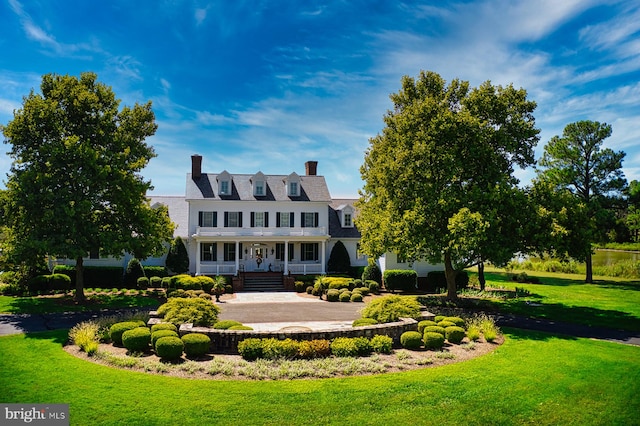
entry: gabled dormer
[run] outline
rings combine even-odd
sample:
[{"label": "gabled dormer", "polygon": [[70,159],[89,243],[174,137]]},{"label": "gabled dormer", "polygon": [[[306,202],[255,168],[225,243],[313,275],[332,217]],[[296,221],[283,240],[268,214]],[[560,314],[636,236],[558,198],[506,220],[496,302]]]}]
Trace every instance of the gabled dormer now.
[{"label": "gabled dormer", "polygon": [[341,226],[344,228],[352,228],[354,225],[354,215],[355,209],[349,203],[344,205],[340,205],[336,210],[340,219]]},{"label": "gabled dormer", "polygon": [[286,192],[289,197],[296,197],[300,196],[300,182],[301,180],[299,175],[293,172],[284,179],[284,183],[286,187]]},{"label": "gabled dormer", "polygon": [[217,176],[218,190],[219,195],[232,195],[232,176],[225,170]]},{"label": "gabled dormer", "polygon": [[263,173],[259,171],[251,177],[250,182],[251,182],[253,195],[256,197],[263,197],[267,195],[267,189],[266,178]]}]

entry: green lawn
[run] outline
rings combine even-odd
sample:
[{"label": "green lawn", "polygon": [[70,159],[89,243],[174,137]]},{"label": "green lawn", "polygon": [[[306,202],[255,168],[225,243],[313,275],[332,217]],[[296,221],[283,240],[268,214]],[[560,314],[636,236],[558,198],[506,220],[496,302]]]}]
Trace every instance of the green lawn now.
[{"label": "green lawn", "polygon": [[24,297],[0,296],[0,313],[25,314],[37,314],[59,312],[70,312],[89,311],[105,309],[117,309],[135,307],[156,307],[160,305],[160,301],[157,298],[140,294],[124,294],[121,292],[89,295],[87,304],[79,305],[74,303],[71,295],[62,295],[54,297]]},{"label": "green lawn", "polygon": [[66,337],[66,331],[0,337],[0,383],[2,387],[2,403],[70,403],[71,425],[125,424],[130,425],[276,424],[280,425],[319,424],[469,425],[506,424],[637,424],[640,407],[640,348],[612,343],[580,339],[568,339],[545,334],[508,329],[506,343],[491,354],[463,363],[396,374],[338,379],[267,382],[243,381],[217,381],[182,379],[120,370],[92,364],[69,355],[61,349]]},{"label": "green lawn", "polygon": [[537,317],[582,324],[634,331],[640,331],[640,281],[632,281],[621,279],[596,277],[596,284],[585,284],[583,276],[567,274],[536,272],[526,272],[529,276],[538,277],[542,284],[522,284],[509,281],[507,274],[495,271],[486,273],[487,287],[514,289],[517,287],[529,291],[530,295],[524,298],[510,299],[494,302],[497,308],[504,312],[531,317]]}]

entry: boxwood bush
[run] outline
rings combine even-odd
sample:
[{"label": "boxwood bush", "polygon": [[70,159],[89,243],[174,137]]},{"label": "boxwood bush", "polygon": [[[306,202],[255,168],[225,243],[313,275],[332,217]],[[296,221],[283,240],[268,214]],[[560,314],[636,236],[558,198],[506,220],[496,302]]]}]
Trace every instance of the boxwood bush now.
[{"label": "boxwood bush", "polygon": [[262,343],[260,338],[248,338],[238,343],[237,349],[240,354],[242,358],[248,361],[252,361],[263,357]]},{"label": "boxwood bush", "polygon": [[162,280],[164,279],[158,276],[153,276],[149,278],[149,281],[150,287],[154,288],[158,288],[162,287]]},{"label": "boxwood bush", "polygon": [[441,349],[444,345],[445,338],[442,334],[434,332],[426,331],[423,336],[423,340],[425,348],[431,350]]},{"label": "boxwood bush", "polygon": [[295,281],[294,283],[295,291],[299,293],[302,293],[306,291],[307,285],[305,282],[301,281]]},{"label": "boxwood bush", "polygon": [[362,294],[358,292],[353,292],[350,298],[351,303],[352,302],[362,302],[363,300],[363,296]]},{"label": "boxwood bush", "polygon": [[400,290],[410,292],[417,290],[417,273],[413,270],[385,270],[383,276],[383,280],[385,288],[390,291]]},{"label": "boxwood bush", "polygon": [[415,297],[411,297],[394,295],[388,295],[373,300],[366,305],[362,310],[362,318],[374,318],[378,323],[385,323],[398,321],[399,318],[419,318],[421,305],[417,301]]},{"label": "boxwood bush", "polygon": [[335,289],[328,289],[326,295],[327,301],[331,302],[335,302],[339,301],[340,294],[339,290]]},{"label": "boxwood bush", "polygon": [[154,350],[158,339],[165,337],[171,336],[175,337],[179,337],[178,333],[176,331],[165,329],[160,329],[162,330],[153,331],[151,334],[151,344]]},{"label": "boxwood bush", "polygon": [[310,340],[310,341],[305,340],[298,342],[298,357],[303,359],[307,359],[327,357],[331,353],[330,344],[329,340],[320,339]]},{"label": "boxwood bush", "polygon": [[344,291],[339,294],[339,301],[342,302],[350,302],[351,300],[352,293],[349,291]]},{"label": "boxwood bush", "polygon": [[445,327],[445,336],[447,340],[451,343],[455,344],[459,344],[463,340],[465,336],[465,330],[461,327],[455,326]]},{"label": "boxwood bush", "polygon": [[210,301],[198,298],[171,298],[164,304],[159,307],[157,311],[158,315],[165,319],[163,320],[178,325],[186,323],[190,323],[196,326],[210,327],[216,323],[220,309]]},{"label": "boxwood bush", "polygon": [[400,342],[403,348],[411,350],[415,350],[419,349],[422,345],[422,340],[423,336],[416,331],[408,331],[403,333],[400,337]]},{"label": "boxwood bush", "polygon": [[382,274],[379,267],[375,264],[371,264],[366,266],[362,274],[361,278],[363,282],[373,281],[379,284],[382,282]]},{"label": "boxwood bush", "polygon": [[451,326],[455,326],[456,324],[450,321],[444,320],[441,321],[436,324],[441,327],[446,328]]},{"label": "boxwood bush", "polygon": [[418,332],[423,333],[425,328],[426,327],[431,326],[435,326],[438,324],[434,321],[430,320],[423,320],[418,322]]},{"label": "boxwood bush", "polygon": [[365,284],[370,291],[371,293],[378,294],[380,289],[380,285],[378,282],[370,280],[369,280],[365,282]]},{"label": "boxwood bush", "polygon": [[371,346],[370,341],[368,338],[364,337],[354,337],[353,339],[356,347],[358,357],[359,356],[367,356],[371,354],[372,350]]},{"label": "boxwood bush", "polygon": [[222,320],[217,322],[213,325],[214,330],[215,329],[229,329],[230,327],[242,325],[242,323],[234,320]]},{"label": "boxwood bush", "polygon": [[109,330],[109,336],[112,342],[117,345],[122,345],[122,335],[125,331],[133,329],[139,327],[145,326],[144,321],[127,321],[123,322],[119,322],[112,325]]},{"label": "boxwood bush", "polygon": [[280,359],[292,359],[296,357],[298,353],[298,342],[289,338],[282,340],[274,338],[262,339],[262,357],[269,360]]},{"label": "boxwood bush", "polygon": [[149,278],[145,277],[139,277],[136,283],[137,289],[139,289],[143,290],[149,288],[149,284],[150,284]]},{"label": "boxwood bush", "polygon": [[371,338],[370,342],[370,346],[373,352],[377,353],[388,354],[392,353],[393,344],[393,340],[391,337],[384,335],[376,335]]},{"label": "boxwood bush", "polygon": [[444,338],[445,334],[445,328],[441,327],[436,325],[437,326],[428,326],[424,328],[423,333],[426,332],[433,332],[441,334]]},{"label": "boxwood bush", "polygon": [[333,355],[339,357],[354,357],[358,355],[358,346],[353,338],[341,337],[337,337],[331,341],[330,348]]},{"label": "boxwood bush", "polygon": [[375,319],[371,318],[361,318],[354,320],[352,324],[352,327],[356,327],[372,325],[378,324],[378,323]]},{"label": "boxwood bush", "polygon": [[175,360],[181,357],[184,349],[184,345],[182,341],[179,337],[171,336],[165,336],[167,337],[162,337],[157,340],[155,346],[156,354],[161,358],[167,360]]},{"label": "boxwood bush", "polygon": [[248,330],[253,330],[253,328],[249,326],[243,325],[236,325],[229,327],[228,330],[245,330],[250,331]]},{"label": "boxwood bush", "polygon": [[199,357],[205,355],[209,350],[210,345],[211,341],[207,335],[200,333],[190,333],[190,334],[183,335],[181,339],[184,345],[184,351],[187,357],[192,357],[190,358]]},{"label": "boxwood bush", "polygon": [[131,352],[143,352],[149,349],[149,345],[151,340],[151,331],[146,327],[139,327],[127,330],[122,333],[122,340],[123,346]]},{"label": "boxwood bush", "polygon": [[456,326],[464,328],[465,326],[465,320],[459,317],[451,316],[447,317],[445,317],[444,321],[448,321],[455,324]]}]

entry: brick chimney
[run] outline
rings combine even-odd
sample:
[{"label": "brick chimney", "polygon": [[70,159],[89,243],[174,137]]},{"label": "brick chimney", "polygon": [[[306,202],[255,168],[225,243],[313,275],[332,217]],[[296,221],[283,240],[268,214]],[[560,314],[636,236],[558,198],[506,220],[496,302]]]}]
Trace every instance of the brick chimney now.
[{"label": "brick chimney", "polygon": [[306,175],[311,176],[316,176],[317,174],[317,166],[318,162],[316,161],[308,161],[305,163],[305,167]]},{"label": "brick chimney", "polygon": [[191,156],[192,162],[192,179],[198,179],[201,177],[202,173],[202,156],[197,154]]}]

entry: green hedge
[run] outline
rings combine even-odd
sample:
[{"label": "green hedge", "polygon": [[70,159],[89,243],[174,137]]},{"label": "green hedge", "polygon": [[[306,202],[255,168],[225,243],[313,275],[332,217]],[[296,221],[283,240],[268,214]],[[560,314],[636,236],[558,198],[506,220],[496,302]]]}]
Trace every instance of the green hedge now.
[{"label": "green hedge", "polygon": [[[447,289],[447,284],[446,280],[445,271],[432,271],[427,274],[426,282],[427,280],[427,292],[437,292]],[[457,291],[467,287],[469,282],[469,277],[467,271],[456,271],[456,275],[455,279]]]},{"label": "green hedge", "polygon": [[211,341],[207,335],[200,333],[192,333],[185,335],[181,338],[183,342],[184,346],[184,351],[187,357],[197,357],[205,355],[209,350],[210,345]]},{"label": "green hedge", "polygon": [[434,332],[426,331],[423,336],[423,340],[425,348],[432,350],[441,349],[444,345],[445,338],[442,334]]},{"label": "green hedge", "polygon": [[[84,266],[84,288],[125,288],[123,281],[124,268],[120,267],[110,267]],[[76,283],[75,281],[76,276],[75,267],[66,265],[56,265],[53,272],[67,275],[71,278],[72,287],[75,287]]]},{"label": "green hedge", "polygon": [[123,346],[131,352],[143,352],[147,350],[151,341],[151,331],[146,327],[139,327],[122,332],[122,340]]},{"label": "green hedge", "polygon": [[151,343],[154,349],[158,340],[163,337],[167,337],[170,336],[175,337],[179,337],[178,333],[175,331],[168,329],[162,329],[154,331],[153,331],[151,335]]},{"label": "green hedge", "polygon": [[71,279],[66,274],[52,274],[50,275],[40,275],[33,278],[28,282],[28,289],[31,294],[49,292],[61,290],[62,291],[67,291],[71,289]]},{"label": "green hedge", "polygon": [[170,322],[177,325],[186,323],[190,323],[196,326],[210,327],[216,323],[220,309],[210,301],[196,297],[194,298],[172,298],[158,308],[157,313],[163,318],[165,322]]},{"label": "green hedge", "polygon": [[175,360],[181,357],[184,349],[184,345],[182,341],[179,337],[169,336],[165,336],[167,337],[162,337],[157,340],[155,346],[156,354],[161,358],[167,360]]},{"label": "green hedge", "polygon": [[117,345],[122,345],[122,335],[125,331],[130,330],[136,328],[145,326],[144,321],[126,321],[113,324],[109,330],[109,335],[112,342]]},{"label": "green hedge", "polygon": [[408,331],[403,333],[400,337],[400,342],[403,348],[411,350],[415,350],[419,349],[422,345],[422,340],[423,336],[419,332],[415,331]]},{"label": "green hedge", "polygon": [[383,275],[383,280],[385,288],[390,291],[403,290],[401,291],[412,292],[417,289],[417,275],[416,271],[410,270],[386,270]]}]

